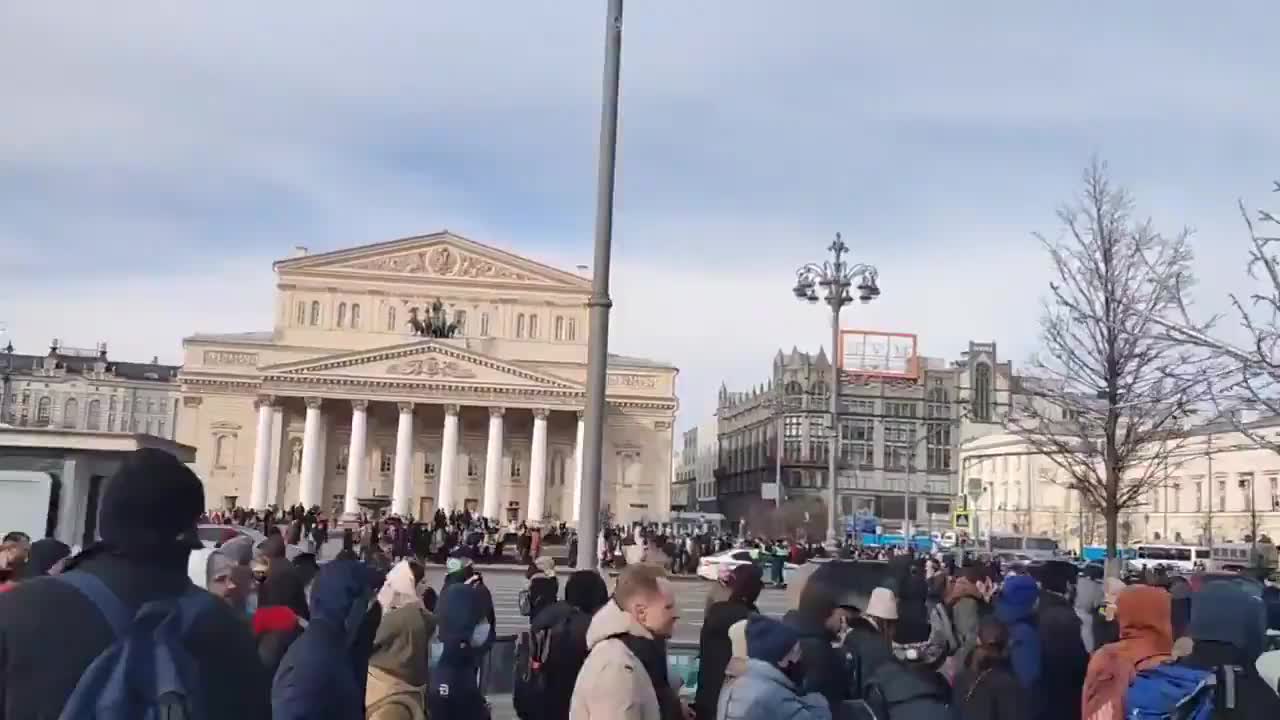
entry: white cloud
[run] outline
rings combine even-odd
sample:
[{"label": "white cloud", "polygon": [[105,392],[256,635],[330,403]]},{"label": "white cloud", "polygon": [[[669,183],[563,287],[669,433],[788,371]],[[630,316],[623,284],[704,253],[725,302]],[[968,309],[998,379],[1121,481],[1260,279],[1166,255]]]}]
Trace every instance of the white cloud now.
[{"label": "white cloud", "polygon": [[[708,414],[721,381],[740,388],[762,381],[775,349],[828,343],[824,313],[796,303],[788,293],[796,265],[820,257],[833,232],[843,231],[857,258],[880,265],[884,295],[872,306],[851,308],[845,325],[919,333],[925,353],[952,358],[970,339],[999,341],[1003,356],[1020,363],[1032,349],[1047,267],[1031,231],[1055,232],[1054,208],[1076,190],[1079,170],[1098,151],[1163,227],[1196,226],[1206,309],[1239,284],[1244,239],[1233,205],[1238,195],[1265,200],[1280,143],[1266,33],[1280,9],[1241,10],[1184,2],[1098,11],[1010,2],[978,13],[966,6],[880,8],[831,0],[791,5],[760,0],[629,4],[625,25],[612,348],[677,363],[687,426]],[[37,350],[54,335],[79,345],[107,339],[116,357],[177,359],[182,335],[270,327],[272,261],[297,244],[324,250],[446,228],[568,267],[590,260],[604,15],[602,3],[419,3],[391,9],[335,2],[177,5],[153,0],[114,6],[72,0],[9,6],[0,30],[0,317],[23,350]]]}]

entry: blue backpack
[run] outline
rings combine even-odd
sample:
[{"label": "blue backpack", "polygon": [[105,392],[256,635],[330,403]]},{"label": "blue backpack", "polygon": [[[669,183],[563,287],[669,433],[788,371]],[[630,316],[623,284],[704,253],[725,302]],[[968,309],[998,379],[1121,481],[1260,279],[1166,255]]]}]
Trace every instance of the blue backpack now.
[{"label": "blue backpack", "polygon": [[202,684],[196,663],[186,650],[183,641],[198,616],[215,605],[213,596],[193,585],[180,597],[145,603],[134,615],[98,576],[81,571],[72,571],[55,577],[75,588],[95,605],[111,627],[116,640],[86,668],[59,716],[61,720],[203,720]]},{"label": "blue backpack", "polygon": [[1236,708],[1236,674],[1241,669],[1226,665],[1216,671],[1198,669],[1170,663],[1166,663],[1139,673],[1130,685],[1125,695],[1125,719],[1130,720],[1208,720],[1214,716],[1215,706],[1229,712]]}]

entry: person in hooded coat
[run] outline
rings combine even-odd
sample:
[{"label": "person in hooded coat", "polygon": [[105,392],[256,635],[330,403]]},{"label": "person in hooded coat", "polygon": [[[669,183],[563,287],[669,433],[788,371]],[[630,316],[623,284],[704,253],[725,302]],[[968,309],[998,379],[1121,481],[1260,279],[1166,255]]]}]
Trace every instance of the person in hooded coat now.
[{"label": "person in hooded coat", "polygon": [[1227,717],[1245,720],[1273,720],[1280,717],[1280,696],[1259,674],[1256,664],[1264,645],[1266,626],[1265,608],[1262,601],[1234,583],[1209,583],[1192,597],[1189,631],[1193,645],[1191,654],[1177,661],[1181,665],[1203,670],[1217,670],[1227,665],[1239,668],[1235,676],[1236,695],[1234,712],[1227,712],[1221,694],[1216,695],[1216,717]]},{"label": "person in hooded coat", "polygon": [[1041,688],[1041,720],[1077,720],[1080,716],[1080,692],[1088,665],[1089,656],[1083,645],[1080,621],[1068,596],[1070,580],[1077,572],[1073,565],[1060,561],[1050,561],[1043,566],[1041,581],[1042,588],[1036,613],[1036,623],[1039,631],[1042,661]]},{"label": "person in hooded coat", "polygon": [[430,717],[445,720],[489,720],[490,714],[484,695],[478,690],[477,671],[485,650],[486,639],[489,633],[481,595],[475,583],[460,582],[447,585],[441,594],[437,609],[438,627],[442,650],[428,687],[427,702]]},{"label": "person in hooded coat", "polygon": [[1136,673],[1172,659],[1173,645],[1170,597],[1165,590],[1151,586],[1135,585],[1121,590],[1115,597],[1115,621],[1118,627],[1119,639],[1101,647],[1093,653],[1089,663],[1082,694],[1082,717],[1088,720],[1119,720],[1124,717],[1124,696]]},{"label": "person in hooded coat", "polygon": [[[67,561],[63,573],[82,572],[95,576],[133,611],[150,601],[174,599],[191,589],[188,568],[190,551],[202,546],[195,527],[204,510],[204,486],[198,477],[176,457],[159,449],[144,449],[128,454],[102,491],[97,527],[101,539]],[[88,666],[115,642],[115,633],[94,603],[60,577],[43,577],[20,583],[0,597],[0,716],[7,720],[57,718]],[[270,717],[269,680],[256,659],[252,639],[240,616],[224,604],[211,602],[186,635],[185,644],[203,681],[201,717],[264,720]]]},{"label": "person in hooded coat", "polygon": [[759,613],[756,603],[763,588],[763,573],[759,565],[749,564],[734,567],[729,580],[730,594],[729,600],[713,604],[704,617],[699,643],[699,680],[694,703],[695,711],[700,718],[712,718],[715,714],[727,667],[732,656],[732,649],[728,631],[736,623]]},{"label": "person in hooded coat", "polygon": [[367,672],[368,650],[358,647],[372,597],[367,569],[357,561],[334,560],[323,567],[314,582],[311,595],[310,618],[306,629],[285,654],[276,673],[271,695],[273,720],[350,720],[364,716],[364,685]]},{"label": "person in hooded coat", "polygon": [[426,690],[428,682],[428,661],[431,640],[436,628],[436,619],[422,604],[416,593],[415,572],[406,559],[393,567],[378,594],[378,601],[383,613],[375,635],[369,665],[365,699],[367,720],[426,720]]},{"label": "person in hooded coat", "polygon": [[826,698],[829,707],[837,714],[845,701],[851,698],[848,668],[844,654],[832,646],[846,629],[848,612],[840,606],[836,588],[810,577],[801,581],[797,607],[784,615],[783,621],[798,633],[805,670],[800,689],[801,693],[819,692]]},{"label": "person in hooded coat", "polygon": [[305,591],[297,592],[302,588],[301,581],[293,567],[286,562],[285,566],[278,566],[274,575],[268,568],[266,576],[258,588],[257,599],[258,606],[252,617],[252,627],[259,659],[273,679],[281,661],[289,648],[306,629],[309,615]]},{"label": "person in hooded coat", "polygon": [[995,617],[1008,628],[1010,640],[1009,647],[1013,671],[1021,686],[1033,694],[1038,691],[1042,673],[1042,652],[1039,633],[1035,625],[1036,604],[1039,598],[1039,590],[1035,579],[1028,575],[1013,575],[1006,579],[995,604]]},{"label": "person in hooded coat", "polygon": [[188,564],[188,574],[193,584],[208,591],[237,611],[247,622],[248,618],[243,615],[246,589],[238,587],[232,576],[233,562],[219,550],[203,548],[191,553]]},{"label": "person in hooded coat", "polygon": [[543,670],[546,682],[541,717],[545,720],[568,720],[570,703],[578,674],[586,660],[588,652],[586,637],[593,615],[609,600],[609,593],[603,578],[595,570],[577,570],[569,578],[565,587],[565,601],[546,607],[532,619],[530,631],[536,633],[545,630],[559,628],[558,635],[554,635]]},{"label": "person in hooded coat", "polygon": [[1087,653],[1091,653],[1098,647],[1094,632],[1095,619],[1104,602],[1104,594],[1101,579],[1101,567],[1090,563],[1085,569],[1077,581],[1076,591],[1073,607],[1081,626],[1082,645]]}]

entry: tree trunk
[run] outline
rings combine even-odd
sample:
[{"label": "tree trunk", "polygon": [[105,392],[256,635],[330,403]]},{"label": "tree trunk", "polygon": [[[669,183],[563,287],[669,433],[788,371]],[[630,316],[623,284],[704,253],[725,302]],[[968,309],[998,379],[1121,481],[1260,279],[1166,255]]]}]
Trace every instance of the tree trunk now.
[{"label": "tree trunk", "polygon": [[1106,577],[1122,577],[1123,561],[1118,557],[1119,521],[1120,512],[1114,499],[1109,499],[1104,510],[1106,553],[1104,572]]}]

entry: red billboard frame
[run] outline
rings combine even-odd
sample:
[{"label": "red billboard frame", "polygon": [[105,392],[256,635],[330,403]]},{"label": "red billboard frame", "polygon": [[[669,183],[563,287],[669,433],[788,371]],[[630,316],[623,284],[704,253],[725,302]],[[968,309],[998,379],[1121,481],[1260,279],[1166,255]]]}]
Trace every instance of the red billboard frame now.
[{"label": "red billboard frame", "polygon": [[[840,334],[840,344],[836,358],[839,369],[846,374],[870,377],[893,378],[916,380],[919,376],[918,336],[913,333],[888,332],[869,330],[851,330],[841,329]],[[869,367],[870,363],[866,359],[868,355],[866,348],[867,341],[873,338],[879,338],[885,340],[883,367]],[[849,367],[848,362],[849,337],[857,337],[863,348],[861,355],[863,367]],[[903,359],[895,363],[894,348],[905,348],[907,341],[910,346],[909,355],[898,357]],[[901,370],[893,368],[899,363],[903,366]]]}]

